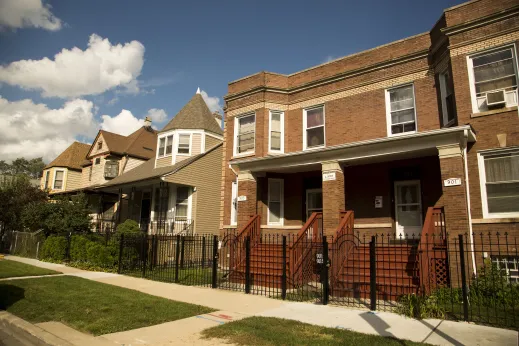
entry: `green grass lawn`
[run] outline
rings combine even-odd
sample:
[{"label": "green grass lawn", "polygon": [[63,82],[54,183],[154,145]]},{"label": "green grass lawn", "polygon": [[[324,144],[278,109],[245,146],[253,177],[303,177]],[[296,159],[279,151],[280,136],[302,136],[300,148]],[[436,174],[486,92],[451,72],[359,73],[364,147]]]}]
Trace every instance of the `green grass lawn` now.
[{"label": "green grass lawn", "polygon": [[15,261],[11,260],[0,260],[0,278],[21,277],[28,276],[49,275],[58,274],[62,273],[55,271],[38,267]]},{"label": "green grass lawn", "polygon": [[206,307],[174,301],[111,285],[96,282],[76,277],[66,276],[31,279],[23,279],[0,283],[0,310],[5,310],[33,323],[52,321],[59,321],[76,329],[96,335],[104,334],[139,328],[176,320],[215,311]]},{"label": "green grass lawn", "polygon": [[[500,305],[488,307],[489,306],[482,306],[475,304],[469,306],[469,320],[477,324],[490,325],[496,327],[519,330],[519,306],[515,306],[510,305],[506,306]],[[459,304],[448,305],[442,306],[445,311],[445,318],[452,320],[463,320],[464,313],[463,312],[463,305]]]},{"label": "green grass lawn", "polygon": [[221,325],[202,331],[202,336],[207,339],[212,338],[219,338],[238,345],[257,345],[261,346],[294,345],[317,345],[321,346],[342,345],[368,345],[372,346],[383,345],[426,345],[428,344],[419,343],[403,340],[359,333],[340,329],[322,327],[285,319],[266,317],[252,317],[241,320]]}]

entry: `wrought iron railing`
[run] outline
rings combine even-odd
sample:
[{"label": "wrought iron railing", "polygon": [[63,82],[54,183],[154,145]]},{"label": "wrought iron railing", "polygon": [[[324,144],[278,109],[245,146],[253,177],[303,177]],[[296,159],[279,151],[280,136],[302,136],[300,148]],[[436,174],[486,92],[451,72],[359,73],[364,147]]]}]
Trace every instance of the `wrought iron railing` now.
[{"label": "wrought iron railing", "polygon": [[357,243],[354,234],[354,211],[341,211],[340,213],[341,221],[336,231],[334,241],[332,244],[331,254],[332,260],[330,278],[332,289],[339,278],[341,270],[350,254]]}]

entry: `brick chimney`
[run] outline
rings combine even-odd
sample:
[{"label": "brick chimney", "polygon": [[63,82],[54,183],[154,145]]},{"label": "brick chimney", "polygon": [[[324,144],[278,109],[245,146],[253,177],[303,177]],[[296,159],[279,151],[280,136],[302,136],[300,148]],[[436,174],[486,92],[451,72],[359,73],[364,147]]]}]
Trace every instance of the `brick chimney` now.
[{"label": "brick chimney", "polygon": [[222,120],[223,118],[221,114],[217,111],[213,112],[213,115],[215,120],[220,128],[222,128]]}]

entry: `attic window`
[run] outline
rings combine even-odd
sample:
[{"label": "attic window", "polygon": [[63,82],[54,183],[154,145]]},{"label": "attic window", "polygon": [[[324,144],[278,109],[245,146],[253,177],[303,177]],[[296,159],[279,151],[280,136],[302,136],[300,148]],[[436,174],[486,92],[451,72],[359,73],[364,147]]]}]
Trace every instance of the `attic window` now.
[{"label": "attic window", "polygon": [[103,143],[101,140],[99,143],[98,141],[97,148],[99,150],[101,150],[103,145]]}]

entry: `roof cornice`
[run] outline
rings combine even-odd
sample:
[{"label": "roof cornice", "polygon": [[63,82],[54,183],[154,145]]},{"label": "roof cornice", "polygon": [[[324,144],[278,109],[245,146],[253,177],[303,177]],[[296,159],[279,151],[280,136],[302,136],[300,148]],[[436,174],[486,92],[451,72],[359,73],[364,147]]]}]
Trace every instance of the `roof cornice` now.
[{"label": "roof cornice", "polygon": [[440,29],[445,35],[449,36],[460,33],[480,27],[500,21],[504,19],[510,18],[515,16],[519,14],[519,6],[516,6],[482,17],[469,21]]}]

